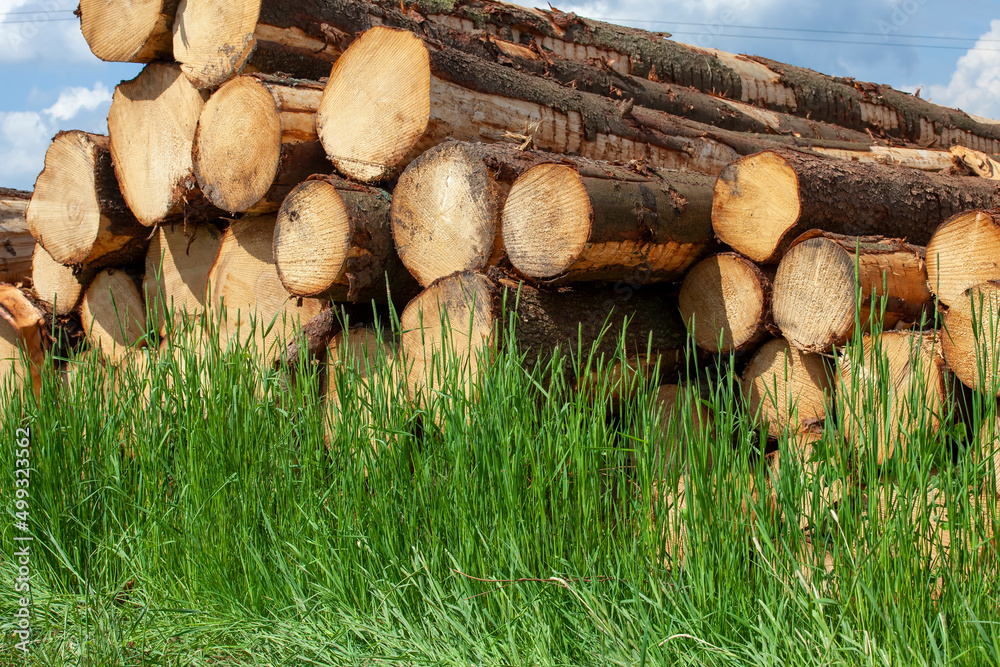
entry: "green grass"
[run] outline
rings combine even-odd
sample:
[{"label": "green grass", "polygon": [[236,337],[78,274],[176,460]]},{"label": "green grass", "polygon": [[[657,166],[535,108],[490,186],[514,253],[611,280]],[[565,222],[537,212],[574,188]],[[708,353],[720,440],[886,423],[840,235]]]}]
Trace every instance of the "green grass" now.
[{"label": "green grass", "polygon": [[[44,376],[39,399],[7,389],[0,418],[0,483],[7,512],[0,529],[0,630],[4,635],[0,664],[20,664],[11,621],[17,606],[13,552],[15,428],[31,427],[32,652],[26,664],[51,665],[771,665],[986,665],[1000,660],[1000,590],[996,544],[985,540],[1000,511],[995,501],[987,517],[969,498],[987,474],[971,451],[978,425],[995,411],[991,401],[971,401],[968,415],[948,417],[937,433],[925,425],[913,432],[907,458],[876,467],[871,453],[851,451],[837,436],[837,419],[829,420],[817,449],[825,478],[844,480],[849,491],[837,505],[823,504],[818,477],[804,478],[786,443],[772,507],[764,440],[747,412],[727,359],[687,369],[706,389],[701,401],[715,413],[714,430],[698,431],[688,417],[670,421],[664,433],[652,408],[655,383],[640,383],[630,398],[614,410],[608,382],[586,400],[572,391],[573,377],[581,367],[605,368],[609,362],[578,353],[525,372],[515,349],[503,348],[488,362],[473,403],[463,398],[459,366],[444,359],[441,388],[413,407],[380,359],[362,382],[357,368],[335,377],[343,410],[328,439],[318,368],[302,362],[295,384],[239,347],[201,354],[178,332],[176,353],[152,357],[152,373],[125,372],[111,391],[111,370],[93,361],[83,364],[66,389],[55,372]],[[953,546],[931,560],[924,498],[929,487],[939,489],[947,506]],[[877,488],[892,483],[904,509],[884,518],[877,512]],[[685,523],[684,559],[671,558],[661,526]],[[666,502],[682,478],[686,502]],[[810,513],[801,529],[798,513],[807,498]],[[826,550],[833,556],[832,573],[822,567]]]}]

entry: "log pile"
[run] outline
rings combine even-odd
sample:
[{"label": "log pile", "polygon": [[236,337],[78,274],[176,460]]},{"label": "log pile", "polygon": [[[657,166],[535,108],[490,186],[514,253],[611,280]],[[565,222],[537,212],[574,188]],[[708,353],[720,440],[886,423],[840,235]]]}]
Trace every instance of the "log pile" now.
[{"label": "log pile", "polygon": [[[116,87],[105,135],[70,130],[54,137],[32,195],[0,190],[0,280],[14,284],[0,289],[0,358],[20,379],[36,374],[48,344],[42,328],[74,314],[81,318],[88,345],[120,363],[136,345],[159,350],[182,317],[217,314],[221,346],[254,342],[265,359],[341,356],[360,333],[342,333],[332,307],[392,304],[401,312],[399,337],[385,353],[415,402],[427,398],[443,377],[437,356],[445,350],[465,366],[468,398],[474,399],[475,375],[501,346],[515,345],[533,365],[560,348],[626,356],[671,384],[688,334],[706,355],[732,355],[750,417],[765,438],[807,443],[833,430],[879,465],[906,454],[913,429],[936,429],[951,410],[958,381],[999,396],[996,343],[1000,310],[1000,125],[881,86],[841,79],[755,57],[706,51],[642,31],[589,20],[553,9],[531,10],[490,0],[403,4],[395,0],[189,0],[140,3],[83,0],[78,13],[87,43],[101,59],[146,63],[139,76]],[[885,390],[874,399],[887,411],[876,423],[859,388],[874,383]],[[983,457],[996,462],[993,426],[983,430]],[[852,338],[861,344],[856,357],[844,351]],[[869,336],[875,322],[892,333]],[[615,341],[627,320],[623,351]]]}]

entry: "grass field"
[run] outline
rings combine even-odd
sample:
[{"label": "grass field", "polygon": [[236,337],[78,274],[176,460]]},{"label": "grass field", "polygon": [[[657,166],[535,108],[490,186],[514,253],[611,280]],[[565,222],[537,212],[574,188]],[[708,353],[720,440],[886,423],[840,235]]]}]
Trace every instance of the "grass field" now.
[{"label": "grass field", "polygon": [[[687,409],[663,431],[652,407],[656,386],[641,384],[613,411],[614,380],[598,381],[592,396],[570,391],[580,367],[605,368],[614,360],[593,360],[579,350],[529,373],[521,369],[516,351],[502,348],[490,362],[471,403],[463,398],[460,366],[446,361],[439,391],[412,407],[383,360],[363,380],[354,368],[335,378],[343,412],[327,426],[316,369],[303,368],[294,386],[238,345],[221,352],[180,342],[173,352],[150,359],[150,370],[113,372],[93,361],[81,365],[66,386],[54,373],[44,378],[39,400],[8,391],[0,416],[0,474],[5,510],[0,568],[0,664],[77,665],[833,665],[996,664],[1000,659],[1000,587],[992,528],[1000,513],[996,497],[981,494],[987,473],[970,448],[979,424],[996,412],[989,401],[971,400],[966,414],[912,434],[906,457],[877,468],[871,452],[846,448],[832,418],[816,448],[823,474],[804,477],[785,441],[766,446],[723,359],[686,372],[703,380],[703,402],[715,415],[713,430],[695,428]],[[30,533],[31,653],[26,659],[15,646],[18,563],[10,556]],[[21,510],[14,494],[18,428],[30,428],[30,486]],[[772,482],[764,448],[783,452],[781,471]],[[928,490],[946,509],[949,546],[941,542],[940,505],[928,507]],[[826,502],[825,484],[838,479],[845,487],[839,503]],[[880,513],[880,489],[890,489],[896,511]],[[16,526],[18,510],[28,512],[27,534]]]}]

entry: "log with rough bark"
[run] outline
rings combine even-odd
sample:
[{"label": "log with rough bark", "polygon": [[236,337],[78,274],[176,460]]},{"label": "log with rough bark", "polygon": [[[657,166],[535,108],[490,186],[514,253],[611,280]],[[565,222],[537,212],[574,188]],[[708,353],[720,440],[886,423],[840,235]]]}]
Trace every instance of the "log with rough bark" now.
[{"label": "log with rough bark", "polygon": [[82,33],[94,55],[104,61],[144,63],[156,60],[172,60],[172,37],[171,32],[179,0],[144,0],[136,2],[121,0],[81,0],[76,13],[80,18]]},{"label": "log with rough bark", "polygon": [[680,311],[697,345],[704,350],[715,353],[743,352],[752,349],[774,331],[771,309],[773,271],[763,270],[751,261],[735,253],[721,253],[699,262],[685,275],[679,294]]},{"label": "log with rough bark", "polygon": [[56,262],[72,266],[96,268],[131,263],[144,255],[147,246],[149,230],[140,225],[123,198],[114,171],[108,137],[79,131],[58,133],[47,150],[44,168],[38,178],[26,214],[27,221],[34,237]]},{"label": "log with rough bark", "polygon": [[220,319],[219,344],[224,348],[232,342],[246,348],[251,354],[267,360],[275,358],[295,333],[322,310],[322,300],[307,298],[296,298],[289,295],[282,285],[275,265],[272,246],[276,219],[274,215],[247,217],[234,222],[224,234],[216,257],[209,272],[207,299],[210,314],[224,314]]},{"label": "log with rough bark", "polygon": [[1000,281],[991,281],[972,287],[951,305],[944,317],[941,338],[941,349],[948,366],[964,385],[990,395],[1000,395]]},{"label": "log with rough bark", "polygon": [[872,452],[879,465],[888,460],[905,456],[911,440],[938,429],[949,405],[944,364],[937,332],[887,331],[876,337],[864,336],[861,350],[843,352],[838,361],[839,377],[836,405],[843,427],[843,435],[860,452]]},{"label": "log with rough bark", "polygon": [[764,344],[751,359],[742,375],[742,388],[748,404],[749,413],[758,421],[765,424],[771,437],[815,432],[826,418],[828,404],[834,393],[833,373],[822,356],[792,349],[785,339],[774,339]]},{"label": "log with rough bark", "polygon": [[73,312],[79,304],[87,286],[98,270],[90,268],[76,269],[56,262],[41,245],[37,245],[33,254],[31,276],[33,289],[39,300],[58,317],[64,316]]},{"label": "log with rough bark", "polygon": [[279,278],[290,294],[297,296],[318,296],[336,301],[358,302],[374,299],[384,302],[390,299],[404,304],[420,290],[399,260],[393,244],[390,226],[390,195],[384,190],[351,182],[336,176],[317,175],[298,186],[287,197],[278,213],[273,242],[273,251]]},{"label": "log with rough bark", "polygon": [[460,363],[458,381],[470,392],[483,363],[488,363],[491,352],[501,346],[508,314],[516,318],[513,344],[526,355],[526,363],[530,366],[560,347],[565,351],[575,350],[580,343],[586,355],[596,342],[595,353],[610,358],[618,352],[618,340],[627,318],[629,323],[624,342],[626,355],[650,354],[660,358],[661,369],[676,365],[685,336],[676,308],[665,295],[652,289],[643,290],[624,300],[611,289],[579,285],[554,291],[541,290],[508,278],[496,271],[492,277],[470,272],[458,274],[436,281],[409,304],[401,316],[401,355],[410,389],[415,397],[420,390],[442,386],[441,370],[442,357]]},{"label": "log with rough bark", "polygon": [[98,273],[86,289],[81,303],[80,310],[83,327],[90,345],[117,363],[125,359],[130,352],[138,347],[145,347],[146,319],[145,303],[139,288],[137,278],[128,272],[115,269],[105,269]]},{"label": "log with rough bark", "polygon": [[290,190],[314,173],[325,173],[333,170],[316,135],[315,116],[323,91],[323,85],[315,82],[270,75],[244,75],[230,80],[211,96],[201,112],[194,149],[194,168],[200,189],[211,203],[228,212],[264,213],[277,210]]},{"label": "log with rough bark", "polygon": [[11,379],[15,386],[22,386],[29,381],[37,394],[41,388],[40,374],[49,344],[48,314],[26,293],[18,288],[7,284],[0,284],[0,392]]},{"label": "log with rough bark", "polygon": [[221,233],[212,224],[190,225],[173,224],[158,227],[152,240],[145,258],[145,272],[143,280],[143,291],[150,315],[156,319],[155,324],[162,337],[181,326],[186,318],[191,319],[198,317],[204,310],[206,301],[206,287],[209,270],[218,252],[221,241]]},{"label": "log with rough bark", "polygon": [[109,134],[114,165],[123,196],[140,223],[149,226],[176,219],[192,220],[214,220],[223,213],[206,200],[197,186],[192,153],[197,125],[207,96],[192,85],[175,64],[149,63],[137,77],[116,86],[108,118]]},{"label": "log with rough bark", "polygon": [[890,329],[900,323],[918,323],[931,316],[934,306],[933,297],[928,289],[924,248],[910,245],[900,240],[877,237],[848,237],[812,230],[796,240],[777,268],[773,288],[773,320],[785,337],[794,347],[807,352],[826,352],[848,341],[855,329],[856,321],[866,328],[879,316],[884,329]]},{"label": "log with rough bark", "polygon": [[0,188],[0,282],[11,284],[24,282],[30,278],[32,269],[32,255],[36,247],[36,243],[26,219],[26,209],[31,196],[29,192]]},{"label": "log with rough bark", "polygon": [[934,233],[926,249],[928,283],[930,288],[943,304],[950,306],[961,300],[966,290],[981,283],[1000,279],[1000,210],[985,210],[977,209],[960,213],[946,220]]},{"label": "log with rough bark", "polygon": [[840,234],[873,235],[901,238],[923,245],[929,241],[936,228],[949,217],[971,208],[989,208],[1000,204],[1000,184],[986,179],[941,175],[874,164],[851,163],[825,159],[791,151],[767,151],[739,159],[725,169],[717,182],[713,207],[713,224],[718,238],[757,263],[777,263],[794,239],[806,229],[817,228]]}]

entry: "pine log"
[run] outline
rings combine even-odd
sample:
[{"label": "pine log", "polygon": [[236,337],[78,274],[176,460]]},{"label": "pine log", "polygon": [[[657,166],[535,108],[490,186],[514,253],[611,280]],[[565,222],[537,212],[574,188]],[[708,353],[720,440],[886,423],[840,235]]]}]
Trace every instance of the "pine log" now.
[{"label": "pine log", "polygon": [[854,149],[846,147],[840,148],[817,146],[809,149],[821,156],[845,161],[877,164],[915,169],[930,172],[952,172],[956,167],[956,159],[952,151],[875,145]]},{"label": "pine log", "polygon": [[680,311],[697,345],[708,352],[717,353],[742,352],[753,349],[774,331],[771,308],[773,271],[765,271],[749,260],[735,253],[720,253],[699,262],[685,275],[679,294]]},{"label": "pine log", "polygon": [[[817,527],[815,519],[822,519],[841,502],[847,492],[847,488],[839,474],[835,462],[826,460],[818,455],[815,444],[816,434],[802,434],[788,438],[788,448],[767,454],[768,472],[767,479],[770,490],[770,503],[776,516],[783,520],[793,520],[803,532]],[[782,489],[795,489],[797,497],[785,498]],[[781,477],[783,469],[786,476],[792,476],[793,480],[790,484],[782,484]],[[790,505],[794,510],[794,517],[786,516],[785,505]]]},{"label": "pine log", "polygon": [[225,211],[233,212],[263,213],[277,210],[291,189],[315,173],[325,173],[333,170],[316,135],[315,116],[323,91],[323,84],[280,76],[246,75],[230,80],[211,96],[201,112],[196,136],[194,167],[199,186],[209,201]]},{"label": "pine log", "polygon": [[145,347],[146,319],[145,303],[138,287],[138,280],[128,272],[115,269],[107,269],[100,272],[87,287],[80,307],[82,323],[88,341],[93,348],[99,350],[116,364],[122,361],[132,350]]},{"label": "pine log", "polygon": [[840,355],[838,363],[839,377],[836,405],[843,425],[843,435],[858,452],[873,452],[879,465],[890,459],[905,457],[910,441],[937,430],[949,405],[944,364],[937,332],[887,331],[876,338],[864,336],[861,349],[853,352],[849,350]]},{"label": "pine log", "polygon": [[295,188],[285,200],[278,214],[274,235],[273,250],[278,274],[286,290],[294,296],[317,296],[333,300],[356,303],[368,300],[407,302],[420,290],[400,262],[393,245],[389,215],[391,198],[387,191],[354,183],[338,177],[316,175]]},{"label": "pine log", "polygon": [[985,153],[967,148],[963,146],[952,146],[949,152],[953,157],[956,164],[975,176],[992,180],[1000,180],[1000,163]]},{"label": "pine log", "polygon": [[654,470],[664,478],[669,478],[672,472],[682,469],[686,462],[698,460],[699,455],[706,458],[706,463],[710,467],[712,463],[712,453],[708,447],[702,452],[693,451],[703,440],[704,436],[712,434],[714,426],[714,413],[703,403],[699,388],[695,385],[666,384],[658,387],[654,401],[654,411],[659,429],[655,436],[653,449],[655,453]]},{"label": "pine log", "polygon": [[471,272],[458,274],[436,281],[409,304],[401,316],[401,353],[410,390],[415,397],[420,391],[441,386],[442,357],[461,365],[459,379],[469,394],[484,362],[488,364],[491,353],[502,344],[500,336],[505,334],[506,313],[516,317],[513,344],[526,355],[526,364],[531,366],[552,353],[557,346],[568,352],[581,344],[585,355],[593,348],[594,354],[610,358],[619,353],[618,342],[625,320],[630,320],[624,341],[625,355],[649,354],[653,359],[660,357],[661,368],[671,368],[676,364],[686,336],[675,307],[665,295],[651,289],[638,292],[625,300],[612,290],[581,285],[554,291],[546,291],[503,277],[498,272],[492,277]]},{"label": "pine log", "polygon": [[88,268],[76,269],[56,262],[41,245],[37,245],[33,254],[31,279],[34,292],[42,303],[57,317],[65,316],[75,311],[81,300],[86,287],[97,273],[96,269]]},{"label": "pine log", "polygon": [[929,287],[943,304],[950,306],[961,300],[966,290],[978,284],[1000,279],[1000,210],[985,210],[977,209],[960,213],[948,219],[938,227],[927,246],[927,271]]},{"label": "pine log", "polygon": [[95,56],[103,61],[145,63],[157,60],[172,60],[172,39],[171,32],[179,0],[147,0],[135,1],[113,0],[81,0],[76,14],[80,17],[82,33]]},{"label": "pine log", "polygon": [[[357,326],[336,334],[329,343],[327,354],[328,389],[324,399],[327,411],[327,439],[329,443],[343,423],[351,433],[356,427],[361,432],[375,431],[390,419],[390,415],[373,410],[372,407],[384,397],[392,397],[390,384],[394,377],[394,351],[380,331],[368,326]],[[349,393],[360,398],[349,402],[346,410],[341,400],[342,389],[348,389]],[[385,404],[392,410],[392,400],[385,400]],[[379,437],[372,437],[373,446],[378,442]]]},{"label": "pine log", "polygon": [[821,355],[804,353],[793,348],[783,339],[774,339],[764,344],[751,359],[742,375],[742,388],[748,404],[749,413],[758,421],[766,425],[769,435],[776,438],[785,435],[795,436],[816,431],[826,418],[828,405],[834,394],[833,374]]},{"label": "pine log", "polygon": [[56,262],[77,267],[97,268],[131,263],[144,255],[148,242],[148,230],[141,226],[124,200],[115,176],[108,137],[74,130],[57,134],[46,152],[45,166],[38,178],[26,214],[27,221],[34,237]]},{"label": "pine log", "polygon": [[773,289],[773,310],[775,323],[789,342],[798,349],[808,352],[826,352],[847,342],[853,333],[857,321],[865,328],[884,310],[881,321],[883,329],[890,329],[900,323],[914,323],[931,314],[934,307],[933,298],[927,286],[927,273],[924,258],[925,249],[896,240],[877,237],[847,237],[813,230],[796,240],[777,268]]},{"label": "pine log", "polygon": [[764,264],[778,262],[794,238],[810,227],[840,234],[882,236],[904,238],[924,246],[939,225],[951,216],[971,208],[987,208],[1000,204],[1000,184],[984,179],[932,174],[880,165],[829,160],[789,151],[768,151],[740,159],[727,167],[717,182],[713,207],[713,224],[718,238],[752,260]]},{"label": "pine log", "polygon": [[178,224],[157,227],[145,259],[145,272],[143,280],[143,292],[151,315],[161,336],[165,336],[180,327],[186,318],[192,320],[203,313],[206,305],[206,287],[209,271],[221,245],[221,235],[214,225],[206,224],[185,226]]},{"label": "pine log", "polygon": [[0,393],[2,393],[7,382],[13,381],[14,386],[22,386],[29,381],[36,395],[40,392],[41,385],[40,373],[45,361],[45,357],[49,344],[48,314],[33,301],[29,295],[18,288],[7,284],[0,284]]},{"label": "pine log", "polygon": [[4,188],[0,188],[0,282],[11,284],[26,282],[31,276],[31,258],[36,246],[35,240],[26,221],[26,209],[32,193]]},{"label": "pine log", "polygon": [[287,293],[282,285],[275,265],[272,246],[276,222],[275,215],[247,217],[233,222],[222,238],[218,253],[209,271],[207,300],[210,312],[220,318],[219,344],[222,348],[235,343],[253,355],[266,360],[274,359],[300,327],[319,313],[323,304],[319,299],[300,298],[296,299]]},{"label": "pine log", "polygon": [[1000,395],[1000,281],[990,281],[970,288],[948,310],[943,319],[943,332],[941,336],[941,349],[948,366],[964,385],[988,395]]},{"label": "pine log", "polygon": [[1000,498],[1000,417],[995,417],[991,420],[987,420],[980,429],[978,440],[978,446],[975,452],[975,457],[978,462],[985,467],[985,487],[992,496],[996,507],[996,500]]},{"label": "pine log", "polygon": [[178,219],[187,221],[214,220],[224,213],[207,201],[197,186],[192,155],[196,129],[207,95],[200,92],[185,78],[176,64],[149,63],[137,77],[116,86],[108,118],[108,123],[114,167],[124,198],[140,223],[149,226]]}]

